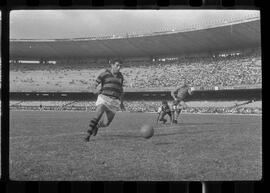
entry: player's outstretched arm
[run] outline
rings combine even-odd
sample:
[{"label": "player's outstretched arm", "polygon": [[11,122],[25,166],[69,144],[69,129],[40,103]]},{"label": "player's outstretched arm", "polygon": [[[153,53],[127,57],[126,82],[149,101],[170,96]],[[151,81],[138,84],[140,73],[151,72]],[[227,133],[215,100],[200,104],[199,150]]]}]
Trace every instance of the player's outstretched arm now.
[{"label": "player's outstretched arm", "polygon": [[177,92],[177,88],[176,90],[171,91],[171,95],[174,100],[177,100],[175,94]]},{"label": "player's outstretched arm", "polygon": [[188,90],[189,95],[192,95],[193,94],[193,90],[194,89],[190,88]]}]

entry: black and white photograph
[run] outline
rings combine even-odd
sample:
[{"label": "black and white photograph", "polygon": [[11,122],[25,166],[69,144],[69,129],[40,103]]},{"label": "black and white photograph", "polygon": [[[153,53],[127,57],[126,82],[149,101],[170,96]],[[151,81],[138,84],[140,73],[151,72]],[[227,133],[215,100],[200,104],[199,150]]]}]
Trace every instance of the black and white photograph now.
[{"label": "black and white photograph", "polygon": [[10,179],[17,181],[239,181],[262,180],[262,93],[261,25],[260,10],[202,10],[196,9],[145,10],[101,9],[99,10],[14,10],[10,12],[9,99],[9,165]]}]

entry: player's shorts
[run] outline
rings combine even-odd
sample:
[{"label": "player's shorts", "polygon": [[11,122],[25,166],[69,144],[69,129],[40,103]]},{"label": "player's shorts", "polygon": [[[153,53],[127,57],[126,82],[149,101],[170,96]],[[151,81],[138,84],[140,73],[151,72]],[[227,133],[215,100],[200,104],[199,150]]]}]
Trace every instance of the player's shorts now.
[{"label": "player's shorts", "polygon": [[103,105],[104,105],[110,110],[115,113],[120,110],[120,105],[121,103],[119,99],[115,99],[105,95],[101,94],[99,94],[96,102],[96,106]]},{"label": "player's shorts", "polygon": [[179,109],[180,107],[180,109],[187,106],[184,100],[182,99],[179,100],[178,98],[176,102],[175,100],[173,106],[174,111],[175,109]]}]

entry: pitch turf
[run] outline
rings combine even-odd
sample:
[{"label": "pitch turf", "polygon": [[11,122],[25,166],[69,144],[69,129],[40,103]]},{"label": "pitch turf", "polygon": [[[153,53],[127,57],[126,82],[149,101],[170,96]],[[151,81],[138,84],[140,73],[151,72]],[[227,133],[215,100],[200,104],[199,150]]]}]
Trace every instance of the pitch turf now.
[{"label": "pitch turf", "polygon": [[122,180],[126,181],[130,180],[135,181],[147,180],[162,181],[224,180],[259,180],[262,176],[262,125],[261,116],[241,115],[209,115],[187,114],[181,115],[185,123],[172,126],[155,126],[155,135],[148,140],[140,137],[139,129],[142,124],[153,124],[157,115],[144,113],[121,113],[117,114],[111,126],[100,130],[96,136],[87,144],[83,140],[91,113],[81,112],[19,112],[11,111],[10,116],[10,176],[12,180],[82,180],[93,181],[97,180],[106,181]]}]

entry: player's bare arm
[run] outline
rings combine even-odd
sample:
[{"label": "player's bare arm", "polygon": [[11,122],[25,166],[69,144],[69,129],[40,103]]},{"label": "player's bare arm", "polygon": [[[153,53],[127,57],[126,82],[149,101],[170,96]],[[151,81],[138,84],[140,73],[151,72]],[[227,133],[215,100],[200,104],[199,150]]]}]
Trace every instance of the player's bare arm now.
[{"label": "player's bare arm", "polygon": [[175,101],[176,99],[177,101],[176,95],[175,97],[175,93],[179,90],[177,89],[172,91],[171,90],[171,95]]},{"label": "player's bare arm", "polygon": [[93,82],[92,90],[94,94],[98,94],[99,92],[99,88],[98,87],[100,83],[96,82],[94,84]]},{"label": "player's bare arm", "polygon": [[193,92],[191,88],[189,88],[188,91],[189,95],[192,95],[193,93]]},{"label": "player's bare arm", "polygon": [[124,105],[123,102],[123,94],[124,96],[123,92],[119,98],[120,100],[120,107],[122,111],[125,111],[126,110]]}]

